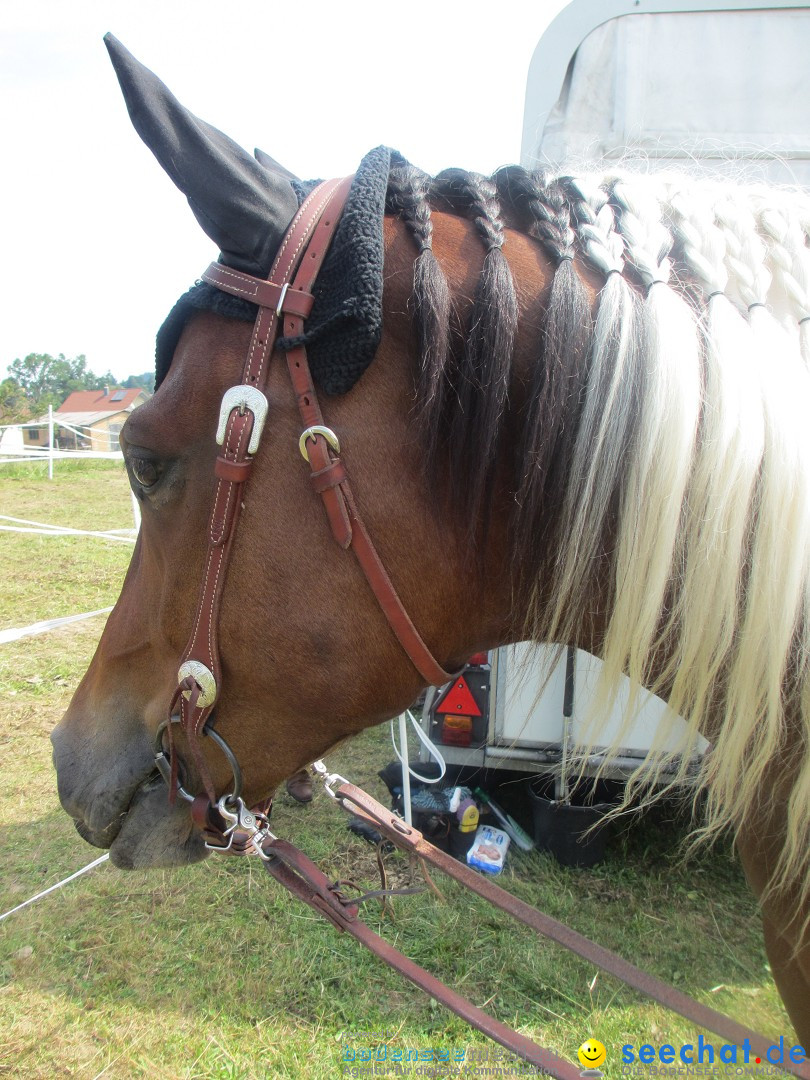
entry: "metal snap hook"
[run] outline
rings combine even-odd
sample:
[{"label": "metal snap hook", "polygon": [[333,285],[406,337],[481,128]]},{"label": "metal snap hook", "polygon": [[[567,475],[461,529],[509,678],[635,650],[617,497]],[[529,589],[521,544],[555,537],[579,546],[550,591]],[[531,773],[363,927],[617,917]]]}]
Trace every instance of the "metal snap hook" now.
[{"label": "metal snap hook", "polygon": [[339,773],[330,773],[321,759],[312,762],[312,768],[324,784],[324,789],[329,796],[333,799],[338,800],[338,796],[332,788],[332,785],[341,782],[345,784],[350,782]]}]

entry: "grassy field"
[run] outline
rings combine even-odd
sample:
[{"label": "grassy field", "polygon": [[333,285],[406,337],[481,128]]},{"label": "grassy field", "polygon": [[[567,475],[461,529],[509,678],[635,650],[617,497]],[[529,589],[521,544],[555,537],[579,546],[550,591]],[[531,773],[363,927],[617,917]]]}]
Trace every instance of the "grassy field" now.
[{"label": "grassy field", "polygon": [[[481,1067],[521,1075],[498,1059],[498,1050],[286,896],[252,860],[211,859],[192,868],[127,875],[106,864],[0,925],[0,1076],[27,1078],[324,1078],[354,1074],[345,1059],[376,1046],[464,1052],[468,1062],[435,1066],[435,1075],[474,1076]],[[676,845],[686,826],[661,808],[613,837],[605,864],[591,871],[564,869],[545,856],[513,854],[502,880],[505,887],[675,985],[774,1037],[793,1035],[768,974],[755,906],[733,858],[722,849],[681,864]],[[439,877],[444,903],[428,893],[396,900],[392,918],[369,905],[365,919],[395,945],[490,1012],[571,1060],[588,1035],[607,1046],[606,1077],[620,1077],[622,1044],[697,1042],[697,1031],[550,944],[541,942]],[[104,620],[98,618],[0,647],[0,914],[100,854],[82,842],[58,805],[48,737],[91,657]],[[0,628],[113,604],[130,555],[127,546],[97,539],[1,534],[3,582]],[[114,463],[59,467],[54,482],[33,466],[0,467],[0,513],[78,527],[127,528],[132,521],[124,470]],[[302,809],[283,794],[274,810],[274,831],[300,845],[331,875],[374,883],[372,850],[346,831],[344,816],[320,793],[311,806]],[[387,729],[366,732],[329,762],[381,798],[385,791],[375,773],[391,759]],[[398,877],[409,873],[404,860],[392,858]]]}]

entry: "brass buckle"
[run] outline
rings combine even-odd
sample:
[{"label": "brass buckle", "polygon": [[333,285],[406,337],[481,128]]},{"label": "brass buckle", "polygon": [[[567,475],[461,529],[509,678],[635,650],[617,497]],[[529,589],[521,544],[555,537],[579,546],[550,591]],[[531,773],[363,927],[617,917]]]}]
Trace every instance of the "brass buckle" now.
[{"label": "brass buckle", "polygon": [[336,454],[340,454],[340,447],[338,438],[334,431],[328,427],[317,425],[313,425],[304,430],[299,439],[299,449],[304,459],[309,463],[309,457],[306,444],[309,439],[314,439],[319,435],[323,437]]}]

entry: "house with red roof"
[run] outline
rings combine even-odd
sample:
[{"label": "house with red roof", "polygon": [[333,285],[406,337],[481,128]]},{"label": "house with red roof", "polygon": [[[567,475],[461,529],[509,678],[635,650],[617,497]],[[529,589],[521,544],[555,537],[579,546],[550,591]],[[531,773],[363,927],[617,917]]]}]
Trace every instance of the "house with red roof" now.
[{"label": "house with red roof", "polygon": [[[85,449],[106,451],[118,449],[118,437],[128,414],[151,397],[149,392],[142,388],[125,388],[106,386],[97,390],[78,390],[71,393],[53,414],[55,445],[61,449]],[[35,424],[24,428],[24,445],[44,448],[48,446],[48,428],[49,416],[38,418]]]}]

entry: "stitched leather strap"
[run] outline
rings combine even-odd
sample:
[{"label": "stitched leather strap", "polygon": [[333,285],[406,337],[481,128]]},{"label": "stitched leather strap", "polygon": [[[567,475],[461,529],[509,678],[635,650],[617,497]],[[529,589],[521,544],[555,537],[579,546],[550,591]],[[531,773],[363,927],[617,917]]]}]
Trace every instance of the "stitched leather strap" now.
[{"label": "stitched leather strap", "polygon": [[[456,676],[438,664],[410,618],[379,556],[361,517],[352,493],[345,465],[332,451],[324,434],[313,433],[306,441],[312,486],[322,497],[330,527],[336,542],[345,549],[351,547],[387,620],[401,645],[424,680],[432,685],[444,685]],[[326,254],[336,223],[336,216],[348,193],[352,177],[338,184],[334,198],[312,231],[307,250],[281,305],[284,316],[284,337],[298,337],[303,334],[305,314],[299,300],[289,301],[291,295],[297,298],[309,296]],[[304,346],[299,346],[287,352],[287,363],[304,429],[325,426]],[[249,275],[213,264],[203,276],[204,280],[224,291],[251,299],[255,302],[277,304],[282,290],[262,291],[263,283]]]},{"label": "stitched leather strap", "polygon": [[[741,1046],[749,1039],[753,1055],[768,1061],[766,1053],[773,1041],[706,1006],[585,937],[568,926],[537,910],[501,888],[488,876],[480,874],[429,843],[421,833],[356,786],[346,783],[337,788],[335,795],[344,810],[369,822],[383,835],[404,850],[414,853],[539,934],[550,939],[617,978],[629,986],[734,1045]],[[810,1080],[810,1064],[783,1063],[783,1069],[804,1080]]]},{"label": "stitched leather strap", "polygon": [[513,1053],[561,1080],[579,1080],[580,1070],[482,1011],[405,956],[380,937],[358,918],[356,905],[340,896],[340,892],[304,854],[287,842],[277,839],[262,849],[273,859],[263,864],[271,874],[294,895],[330,921],[338,929],[348,932],[386,963],[450,1010]]},{"label": "stitched leather strap", "polygon": [[271,280],[264,280],[238,272],[219,263],[211,263],[202,277],[206,282],[232,294],[264,307],[278,311],[295,313],[305,318],[309,316],[314,302],[314,297],[309,293],[303,293],[289,286],[285,290],[284,286]]},{"label": "stitched leather strap", "polygon": [[[408,615],[382,563],[359,513],[346,472],[340,483],[321,486],[320,481],[326,471],[335,469],[341,459],[333,457],[326,438],[321,434],[314,434],[306,442],[313,485],[319,488],[335,539],[342,547],[351,546],[380,606],[400,644],[422,677],[431,685],[442,685],[454,678],[454,674],[446,671],[438,664]],[[311,374],[305,348],[297,347],[287,353],[288,367],[298,403],[304,428],[325,426]],[[326,251],[325,247],[313,252],[311,246],[295,277],[294,288],[307,293],[314,282]],[[301,317],[293,313],[284,313],[284,333],[286,337],[296,337],[303,333],[304,323]]]},{"label": "stitched leather strap", "polygon": [[[323,214],[339,189],[344,196],[349,187],[345,181],[331,180],[319,185],[300,207],[277,254],[268,283],[258,281],[234,271],[214,265],[202,277],[218,287],[239,288],[241,296],[252,289],[249,299],[270,300],[272,307],[260,306],[240,385],[227,392],[221,408],[220,427],[222,449],[215,466],[217,483],[208,531],[204,573],[192,633],[181,659],[180,691],[179,702],[181,721],[209,801],[216,803],[215,787],[197,741],[213,708],[221,683],[221,664],[218,639],[219,615],[233,541],[242,504],[242,490],[250,472],[257,441],[263,397],[261,392],[269,375],[269,360],[278,330],[277,307],[284,311],[288,302],[295,310],[307,310],[311,303],[300,291],[288,287]],[[206,696],[198,668],[187,673],[188,665],[200,665],[213,676],[214,697]],[[343,202],[332,216],[331,236]],[[273,288],[258,288],[263,284]]]},{"label": "stitched leather strap", "polygon": [[[270,358],[283,316],[286,335],[300,336],[313,303],[312,288],[324,259],[354,178],[350,177],[321,183],[302,203],[279,249],[267,282],[215,263],[201,276],[206,283],[259,305],[241,384],[226,393],[221,409],[218,438],[223,448],[215,463],[216,489],[209,525],[205,567],[192,634],[181,659],[179,707],[182,727],[186,734],[208,798],[214,804],[217,794],[197,741],[218,697],[222,674],[218,637],[219,616],[232,546],[243,501],[243,488],[250,474],[268,404],[262,393],[268,377]],[[354,502],[344,463],[332,456],[326,436],[316,431],[305,441],[314,489],[321,495],[335,540],[344,548],[352,547],[381,608],[404,650],[427,683],[440,685],[453,679],[435,660],[413,624],[381,562]],[[287,362],[304,429],[325,427],[303,346],[288,352]],[[210,693],[206,694],[202,679],[208,678]]]}]

